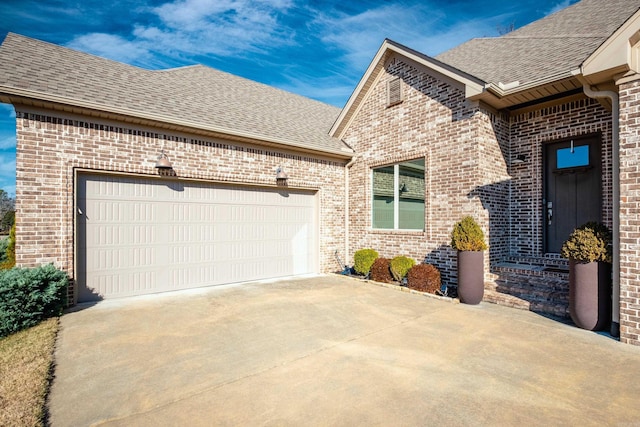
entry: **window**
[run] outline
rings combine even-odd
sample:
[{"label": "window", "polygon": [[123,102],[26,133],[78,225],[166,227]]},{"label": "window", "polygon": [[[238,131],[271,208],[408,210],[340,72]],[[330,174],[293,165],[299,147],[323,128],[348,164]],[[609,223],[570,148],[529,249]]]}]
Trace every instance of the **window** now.
[{"label": "window", "polygon": [[424,158],[392,165],[372,169],[373,194],[372,209],[372,223],[374,229],[395,229],[424,230],[425,222],[425,163]]},{"label": "window", "polygon": [[397,77],[387,82],[387,106],[392,106],[398,104],[402,102],[402,93],[401,78]]},{"label": "window", "polygon": [[589,145],[583,145],[570,148],[557,149],[557,169],[570,168],[574,167],[587,166],[589,165]]}]

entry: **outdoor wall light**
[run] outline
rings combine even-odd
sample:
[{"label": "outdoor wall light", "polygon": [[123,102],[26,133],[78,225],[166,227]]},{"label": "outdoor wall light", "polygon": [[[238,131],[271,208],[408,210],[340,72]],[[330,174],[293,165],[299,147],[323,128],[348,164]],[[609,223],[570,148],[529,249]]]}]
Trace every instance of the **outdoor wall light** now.
[{"label": "outdoor wall light", "polygon": [[158,159],[156,163],[155,168],[160,169],[172,169],[172,165],[164,151],[163,149],[158,157]]},{"label": "outdoor wall light", "polygon": [[284,170],[280,165],[276,170],[276,181],[279,182],[285,182],[288,178],[288,176]]},{"label": "outdoor wall light", "polygon": [[525,162],[526,160],[526,155],[524,154],[518,154],[512,161],[513,164],[520,164]]}]

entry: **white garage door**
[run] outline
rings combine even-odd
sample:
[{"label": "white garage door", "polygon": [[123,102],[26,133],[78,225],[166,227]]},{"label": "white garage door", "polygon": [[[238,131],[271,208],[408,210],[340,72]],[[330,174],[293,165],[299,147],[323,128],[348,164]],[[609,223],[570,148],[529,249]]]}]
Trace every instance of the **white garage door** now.
[{"label": "white garage door", "polygon": [[312,273],[317,271],[318,250],[316,222],[316,196],[310,192],[223,185],[162,179],[87,174],[79,176],[77,192],[78,302],[160,292],[229,283]]}]

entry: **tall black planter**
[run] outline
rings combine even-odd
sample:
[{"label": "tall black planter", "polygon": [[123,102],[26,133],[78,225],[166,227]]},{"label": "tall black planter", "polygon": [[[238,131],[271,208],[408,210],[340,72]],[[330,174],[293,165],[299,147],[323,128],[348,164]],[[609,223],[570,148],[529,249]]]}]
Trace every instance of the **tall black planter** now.
[{"label": "tall black planter", "polygon": [[458,297],[462,303],[475,305],[482,301],[484,292],[484,251],[458,251],[457,265],[458,271]]},{"label": "tall black planter", "polygon": [[569,267],[569,309],[572,320],[578,327],[593,331],[606,329],[609,325],[611,320],[611,264],[603,262],[592,262],[586,263],[570,260]]}]

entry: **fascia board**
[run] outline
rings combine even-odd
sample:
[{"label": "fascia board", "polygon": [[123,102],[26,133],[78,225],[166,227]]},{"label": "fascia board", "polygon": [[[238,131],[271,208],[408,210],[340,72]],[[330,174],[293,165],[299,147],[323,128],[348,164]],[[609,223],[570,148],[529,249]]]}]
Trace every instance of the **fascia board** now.
[{"label": "fascia board", "polygon": [[[343,125],[347,117],[354,108],[357,108],[357,104],[361,97],[365,96],[365,89],[368,83],[378,75],[377,71],[383,66],[388,47],[389,40],[385,39],[362,77],[343,108],[340,114],[329,131],[329,135],[338,138],[342,138],[342,131],[346,126]],[[353,112],[350,116],[353,116],[357,113]]]},{"label": "fascia board", "polygon": [[339,150],[324,150],[316,149],[283,139],[277,138],[266,138],[262,135],[215,126],[207,126],[200,123],[186,120],[177,120],[159,115],[142,112],[121,107],[107,106],[84,100],[78,100],[14,87],[0,86],[0,97],[12,99],[28,99],[55,105],[65,105],[83,110],[102,112],[118,117],[128,117],[140,119],[159,124],[166,124],[185,129],[194,129],[222,135],[226,135],[244,140],[263,141],[267,143],[312,152],[330,154],[347,159],[353,157],[353,151],[349,149]]},{"label": "fascia board", "polygon": [[618,74],[623,66],[627,70],[631,68],[631,50],[632,46],[630,42],[640,31],[640,9],[635,14],[630,17],[616,32],[598,47],[583,63],[581,67],[583,75],[587,76],[600,73],[607,70],[615,70]]}]

